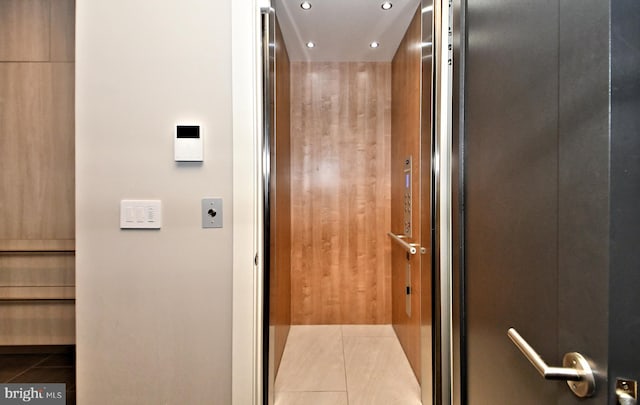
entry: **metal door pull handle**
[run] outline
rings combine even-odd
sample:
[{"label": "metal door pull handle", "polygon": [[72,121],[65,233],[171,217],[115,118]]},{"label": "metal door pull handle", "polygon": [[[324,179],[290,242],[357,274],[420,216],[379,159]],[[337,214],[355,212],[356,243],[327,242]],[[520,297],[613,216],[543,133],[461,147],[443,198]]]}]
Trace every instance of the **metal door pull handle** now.
[{"label": "metal door pull handle", "polygon": [[514,328],[510,328],[507,334],[511,340],[538,371],[542,377],[548,380],[562,380],[566,381],[572,391],[579,397],[590,397],[595,391],[595,379],[593,371],[586,358],[579,353],[573,352],[565,354],[563,360],[563,367],[549,367],[542,358],[526,341]]},{"label": "metal door pull handle", "polygon": [[554,380],[563,380],[580,381],[582,377],[580,373],[577,369],[571,368],[549,367],[541,357],[521,336],[514,328],[509,328],[508,333],[509,337],[531,363],[545,379]]},{"label": "metal door pull handle", "polygon": [[393,240],[399,244],[408,252],[413,255],[417,254],[417,250],[420,246],[416,244],[412,244],[405,241],[406,236],[402,235],[397,235],[391,232],[388,232],[388,236],[390,236]]}]

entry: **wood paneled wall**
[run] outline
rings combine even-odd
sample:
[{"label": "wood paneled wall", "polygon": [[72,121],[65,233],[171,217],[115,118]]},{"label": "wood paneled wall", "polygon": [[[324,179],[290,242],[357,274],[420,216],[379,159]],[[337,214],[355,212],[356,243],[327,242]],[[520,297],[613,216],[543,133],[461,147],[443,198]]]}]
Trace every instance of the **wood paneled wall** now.
[{"label": "wood paneled wall", "polygon": [[75,237],[74,154],[74,72],[75,4],[73,0],[1,0],[0,5],[0,316],[3,332],[0,336],[0,345],[67,344],[74,342],[74,241]]},{"label": "wood paneled wall", "polygon": [[290,124],[290,64],[288,55],[279,25],[276,20],[275,32],[275,137],[271,141],[271,203],[270,207],[271,227],[271,239],[270,252],[271,256],[270,279],[270,322],[274,329],[274,343],[275,367],[273,371],[277,372],[283,353],[291,322],[291,184],[290,173],[291,169]]},{"label": "wood paneled wall", "polygon": [[390,241],[386,234],[390,228],[390,190],[391,68],[390,63],[291,62],[291,172],[292,236],[291,307],[293,324],[382,324],[391,322],[391,306]]},{"label": "wood paneled wall", "polygon": [[[412,219],[413,229],[411,241],[424,246],[420,237],[420,165],[421,49],[420,44],[421,40],[420,9],[418,9],[392,61],[392,137],[391,188],[392,192],[391,207],[391,230],[398,235],[404,234],[404,161],[407,156],[412,155]],[[392,246],[392,289],[393,325],[399,340],[416,375],[420,382],[420,308],[421,292],[420,273],[421,259],[420,255],[407,256],[406,252],[396,244]],[[408,264],[411,268],[411,316],[407,315],[405,308],[406,292],[406,270]],[[423,179],[428,190],[429,179]]]}]

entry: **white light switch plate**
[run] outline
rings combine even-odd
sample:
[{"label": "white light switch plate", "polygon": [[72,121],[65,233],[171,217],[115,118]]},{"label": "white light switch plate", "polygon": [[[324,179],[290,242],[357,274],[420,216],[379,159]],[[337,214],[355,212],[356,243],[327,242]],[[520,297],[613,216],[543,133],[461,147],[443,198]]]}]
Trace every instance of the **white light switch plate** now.
[{"label": "white light switch plate", "polygon": [[120,209],[120,229],[161,229],[161,200],[121,200]]}]

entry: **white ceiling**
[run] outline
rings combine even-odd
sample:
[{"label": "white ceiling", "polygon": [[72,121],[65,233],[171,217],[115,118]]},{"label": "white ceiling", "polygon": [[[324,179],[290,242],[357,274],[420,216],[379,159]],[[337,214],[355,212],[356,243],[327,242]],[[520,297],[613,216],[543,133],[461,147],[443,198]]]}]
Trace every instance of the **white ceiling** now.
[{"label": "white ceiling", "polygon": [[[275,0],[276,15],[282,31],[289,56],[291,61],[391,61],[400,42],[420,2],[419,0],[392,0],[393,7],[389,10],[384,10],[380,7],[384,0],[309,0],[313,7],[309,10],[303,10],[300,6],[303,0]],[[305,44],[310,41],[315,42],[316,48],[308,49]],[[378,41],[381,45],[375,49],[369,46],[372,41]]]}]

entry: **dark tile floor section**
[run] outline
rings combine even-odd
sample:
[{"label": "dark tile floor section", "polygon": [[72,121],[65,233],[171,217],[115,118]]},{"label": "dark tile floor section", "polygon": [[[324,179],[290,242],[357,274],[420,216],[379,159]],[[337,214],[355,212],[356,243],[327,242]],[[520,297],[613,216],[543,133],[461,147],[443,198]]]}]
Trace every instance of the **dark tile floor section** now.
[{"label": "dark tile floor section", "polygon": [[18,347],[2,350],[0,354],[0,382],[5,383],[66,383],[66,405],[75,405],[75,347],[71,346],[61,347],[57,346],[48,351],[40,349],[35,354],[29,347],[22,350]]}]

